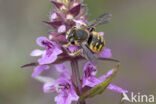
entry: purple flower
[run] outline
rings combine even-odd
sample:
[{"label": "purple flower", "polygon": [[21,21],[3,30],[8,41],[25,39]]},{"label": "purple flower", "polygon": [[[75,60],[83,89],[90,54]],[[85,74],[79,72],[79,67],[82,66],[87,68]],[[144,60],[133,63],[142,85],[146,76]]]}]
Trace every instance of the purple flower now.
[{"label": "purple flower", "polygon": [[[101,78],[96,78],[95,76],[97,71],[95,66],[89,62],[87,62],[84,68],[83,73],[83,82],[82,86],[85,87],[86,86],[93,87],[103,82],[104,81],[113,73],[114,69],[113,69],[109,71],[108,72],[107,74],[100,77]],[[128,91],[121,88],[113,84],[110,84],[107,88],[115,92],[122,93],[127,93]]]},{"label": "purple flower", "polygon": [[38,50],[34,50],[31,54],[33,56],[42,56],[40,57],[42,58],[38,59],[38,63],[41,65],[53,63],[57,58],[58,55],[62,53],[62,51],[57,44],[49,40],[45,37],[41,37],[37,38],[37,44],[42,47],[46,48],[47,49],[43,51],[36,49]]},{"label": "purple flower", "polygon": [[82,87],[89,86],[89,87],[93,87],[101,82],[101,81],[96,78],[95,76],[97,72],[96,67],[91,64],[91,62],[87,62],[84,67],[83,72],[83,76]]},{"label": "purple flower", "polygon": [[72,101],[77,101],[79,97],[77,95],[75,91],[73,86],[70,81],[64,78],[60,78],[58,79],[54,82],[49,82],[43,85],[45,86],[43,88],[45,93],[56,92],[59,94],[55,97],[55,102],[58,104],[71,104]]},{"label": "purple flower", "polygon": [[44,84],[43,89],[45,93],[56,92],[59,94],[55,97],[55,102],[58,104],[71,104],[72,101],[77,101],[79,97],[78,96],[75,91],[74,86],[72,84],[71,79],[71,75],[70,73],[66,68],[64,64],[58,64],[60,65],[56,65],[56,68],[59,73],[60,71],[60,76],[57,80],[53,82],[49,82]]}]

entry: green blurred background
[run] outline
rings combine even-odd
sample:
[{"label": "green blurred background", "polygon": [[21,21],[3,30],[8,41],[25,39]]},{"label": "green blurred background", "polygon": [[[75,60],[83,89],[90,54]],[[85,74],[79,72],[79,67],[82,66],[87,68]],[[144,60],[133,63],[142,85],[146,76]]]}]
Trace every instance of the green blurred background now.
[{"label": "green blurred background", "polygon": [[[156,44],[156,0],[83,0],[88,5],[89,13],[89,21],[97,17],[104,12],[109,12],[113,14],[112,22],[106,25],[98,27],[98,31],[105,31],[105,39],[107,43],[107,47],[109,47],[112,49],[113,57],[119,59],[121,62],[121,66],[117,76],[113,82],[118,85],[122,86],[124,88],[137,94],[139,92],[142,94],[151,94],[155,95],[155,101],[156,99]],[[53,98],[56,94],[43,94],[42,89],[42,84],[31,78],[32,68],[21,69],[20,65],[36,60],[28,55],[33,49],[38,48],[35,41],[38,36],[48,36],[49,29],[51,28],[44,24],[40,21],[48,20],[49,13],[53,7],[49,0],[0,0],[0,104],[54,104]],[[92,99],[87,99],[88,104],[119,104],[121,95],[108,90],[106,90],[103,94],[96,97]],[[107,67],[112,68],[107,61],[104,65],[99,62],[99,72],[103,73],[108,71],[103,69]],[[126,102],[126,104],[130,104],[132,103]]]}]

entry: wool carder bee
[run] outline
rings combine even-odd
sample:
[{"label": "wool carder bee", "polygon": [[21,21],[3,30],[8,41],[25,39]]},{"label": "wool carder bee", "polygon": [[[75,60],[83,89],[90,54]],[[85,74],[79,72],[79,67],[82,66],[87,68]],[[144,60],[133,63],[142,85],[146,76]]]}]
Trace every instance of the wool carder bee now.
[{"label": "wool carder bee", "polygon": [[106,23],[110,21],[111,17],[111,14],[107,13],[105,13],[103,14],[96,19],[86,24],[85,23],[81,23],[82,27],[78,27],[74,26],[68,31],[66,35],[66,39],[67,39],[69,43],[63,46],[68,47],[72,44],[72,45],[76,45],[81,47],[82,48],[78,50],[73,53],[70,54],[74,56],[79,54],[82,52],[83,52],[87,59],[93,63],[95,63],[96,57],[95,53],[96,55],[100,54],[100,52],[104,49],[105,45],[105,41],[103,36],[99,33],[95,31],[95,27]]}]

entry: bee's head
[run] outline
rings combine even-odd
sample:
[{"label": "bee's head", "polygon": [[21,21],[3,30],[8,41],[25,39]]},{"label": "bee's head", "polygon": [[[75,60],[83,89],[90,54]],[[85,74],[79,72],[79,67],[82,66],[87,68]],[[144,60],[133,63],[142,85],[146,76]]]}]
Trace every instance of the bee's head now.
[{"label": "bee's head", "polygon": [[70,44],[77,44],[77,45],[81,42],[85,42],[88,38],[88,34],[89,34],[87,30],[80,28],[76,27],[74,27],[68,31],[66,37],[66,39],[70,42],[72,43]]},{"label": "bee's head", "polygon": [[74,27],[68,31],[66,37],[66,39],[70,42],[74,42],[75,38],[74,33],[76,31],[76,27]]}]

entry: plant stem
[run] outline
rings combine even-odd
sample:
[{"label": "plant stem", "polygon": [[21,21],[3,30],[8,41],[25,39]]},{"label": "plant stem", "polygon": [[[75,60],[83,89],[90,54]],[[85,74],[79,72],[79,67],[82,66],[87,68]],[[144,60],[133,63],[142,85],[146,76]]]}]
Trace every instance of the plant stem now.
[{"label": "plant stem", "polygon": [[[77,93],[79,97],[82,93],[82,88],[80,74],[78,64],[78,60],[76,59],[72,59],[71,61],[72,75],[72,79],[73,83],[75,86],[75,90],[77,90]],[[86,104],[85,101],[81,102],[78,101],[77,104]]]}]

